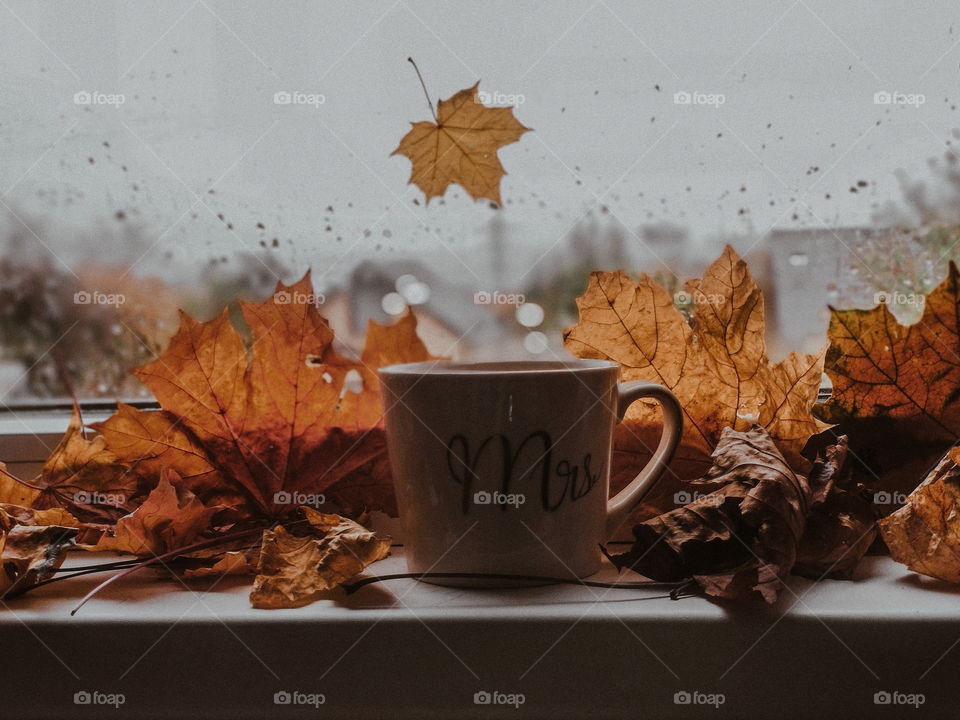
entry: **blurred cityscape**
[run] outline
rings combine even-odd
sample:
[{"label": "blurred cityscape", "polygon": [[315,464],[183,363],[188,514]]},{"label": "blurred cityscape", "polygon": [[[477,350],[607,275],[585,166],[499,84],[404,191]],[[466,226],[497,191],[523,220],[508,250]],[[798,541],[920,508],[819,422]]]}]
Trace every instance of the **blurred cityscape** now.
[{"label": "blurred cityscape", "polygon": [[683,227],[670,224],[645,225],[630,233],[616,223],[596,219],[584,221],[572,229],[550,261],[528,271],[529,264],[512,262],[507,223],[498,216],[488,225],[486,261],[472,265],[487,296],[522,297],[526,306],[483,304],[484,298],[472,298],[473,287],[432,271],[426,262],[409,261],[360,263],[330,295],[338,310],[328,315],[343,335],[358,343],[367,317],[385,321],[385,308],[398,293],[401,297],[391,309],[400,312],[408,305],[413,305],[437,348],[454,348],[456,356],[487,359],[543,352],[562,355],[562,330],[577,322],[576,297],[585,290],[590,271],[624,269],[633,274],[646,272],[670,290],[679,289],[686,279],[698,277],[728,243],[744,256],[764,293],[770,354],[777,358],[793,350],[813,353],[824,345],[830,306],[868,308],[884,301],[904,324],[919,318],[920,304],[890,300],[927,293],[945,276],[948,259],[957,253],[954,246],[960,236],[944,227],[918,234],[895,229],[860,227],[773,230],[760,238],[742,235],[712,239],[708,245],[695,242]]},{"label": "blurred cityscape", "polygon": [[[418,317],[419,331],[432,353],[461,359],[563,357],[562,330],[577,322],[576,297],[583,292],[592,269],[649,273],[672,292],[700,274],[728,243],[745,256],[765,295],[769,350],[774,359],[792,350],[811,352],[824,346],[829,306],[866,308],[885,301],[902,322],[916,321],[923,304],[890,302],[928,292],[943,276],[959,236],[951,224],[915,231],[861,227],[773,230],[762,236],[738,235],[697,242],[679,225],[658,222],[631,230],[601,213],[587,215],[547,252],[533,252],[520,241],[527,229],[513,224],[508,213],[495,213],[477,233],[478,241],[443,258],[424,253],[401,257],[362,257],[314,277],[322,314],[332,323],[342,352],[359,354],[369,320],[387,324],[412,308]],[[107,263],[90,256],[67,267],[22,233],[9,233],[0,264],[0,390],[10,399],[62,398],[74,391],[80,398],[144,396],[144,391],[128,370],[157,356],[176,329],[178,307],[203,320],[230,306],[237,319],[236,299],[263,299],[272,293],[278,278],[291,283],[304,272],[268,250],[216,259],[188,279],[137,273],[121,262]]]}]

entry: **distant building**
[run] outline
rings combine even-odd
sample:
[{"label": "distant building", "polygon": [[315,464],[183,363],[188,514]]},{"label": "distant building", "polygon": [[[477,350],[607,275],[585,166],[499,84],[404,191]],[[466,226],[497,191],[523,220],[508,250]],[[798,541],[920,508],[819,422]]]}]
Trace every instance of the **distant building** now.
[{"label": "distant building", "polygon": [[773,230],[767,235],[765,245],[769,257],[770,275],[766,290],[775,296],[775,302],[768,304],[768,317],[774,322],[777,339],[787,349],[810,352],[819,349],[826,341],[825,332],[829,322],[828,305],[848,307],[869,304],[858,290],[861,286],[855,253],[862,244],[882,232],[870,228],[850,227],[846,228],[796,229]]},{"label": "distant building", "polygon": [[696,276],[698,265],[691,248],[691,241],[687,227],[665,222],[641,226],[639,234],[640,242],[634,242],[633,255],[636,268],[650,274],[667,272],[681,278]]}]

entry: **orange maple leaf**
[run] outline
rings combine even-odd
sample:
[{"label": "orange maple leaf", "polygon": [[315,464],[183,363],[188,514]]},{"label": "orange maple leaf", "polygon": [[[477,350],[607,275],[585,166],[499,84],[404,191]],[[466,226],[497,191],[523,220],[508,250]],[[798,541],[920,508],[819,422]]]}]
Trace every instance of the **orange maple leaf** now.
[{"label": "orange maple leaf", "polygon": [[[379,388],[372,380],[377,366],[393,362],[432,359],[415,332],[416,320],[410,313],[393,326],[371,331],[360,363],[351,361],[333,351],[333,331],[312,302],[289,302],[290,298],[313,297],[309,273],[291,287],[280,283],[272,297],[262,302],[240,302],[242,314],[253,335],[249,349],[225,312],[208,322],[199,322],[182,313],[180,328],[162,357],[133,371],[152,390],[163,410],[146,412],[121,404],[113,417],[94,426],[104,437],[109,448],[125,461],[135,464],[135,472],[154,477],[164,467],[178,472],[183,484],[209,505],[220,504],[238,509],[241,517],[280,517],[295,509],[298,495],[319,495],[386,452],[378,404]],[[361,393],[350,392],[344,386],[346,375],[354,369],[365,382]]]},{"label": "orange maple leaf", "polygon": [[136,505],[137,498],[145,492],[138,484],[138,477],[129,473],[129,467],[107,448],[103,437],[86,438],[78,404],[74,401],[72,414],[66,431],[43,465],[37,477],[26,483],[8,472],[5,465],[0,462],[0,503],[10,503],[43,517],[74,516],[81,521],[95,523],[111,523],[123,513]]},{"label": "orange maple leaf", "polygon": [[829,340],[825,369],[833,384],[830,400],[814,409],[817,415],[850,437],[854,479],[874,489],[910,492],[960,436],[960,273],[952,262],[946,278],[928,296],[907,296],[912,302],[924,302],[921,317],[913,324],[902,326],[884,303],[870,309],[830,309]]},{"label": "orange maple leaf", "polygon": [[[807,355],[792,353],[777,364],[771,363],[766,352],[763,296],[744,262],[729,245],[699,280],[686,284],[693,306],[690,321],[674,304],[674,296],[644,273],[636,281],[623,272],[592,272],[586,292],[577,301],[580,313],[579,324],[565,331],[565,347],[579,357],[607,359],[621,364],[621,381],[644,380],[661,384],[673,390],[685,411],[684,434],[672,469],[678,480],[698,478],[710,467],[710,456],[726,427],[743,432],[755,424],[765,428],[793,468],[802,472],[806,465],[800,453],[808,439],[826,426],[811,415],[821,380],[823,353]],[[656,404],[633,403],[616,432],[613,465],[613,482],[616,487],[632,477],[646,462],[663,426]]]},{"label": "orange maple leaf", "polygon": [[829,347],[825,369],[833,384],[832,394],[828,402],[818,408],[824,417],[834,422],[849,418],[887,418],[898,421],[904,432],[929,439],[935,438],[948,445],[960,437],[960,292],[960,272],[951,262],[947,278],[925,298],[922,316],[916,323],[906,326],[899,323],[884,303],[867,310],[830,308]]},{"label": "orange maple leaf", "polygon": [[158,484],[135,511],[118,519],[112,533],[101,538],[91,551],[110,550],[141,555],[158,555],[187,545],[207,529],[218,508],[205,506],[188,488],[175,486],[170,482],[178,480],[174,472],[166,470],[161,474]]},{"label": "orange maple leaf", "polygon": [[482,103],[478,90],[479,81],[471,87],[461,90],[449,98],[438,102],[435,122],[423,121],[411,123],[412,127],[391,155],[401,154],[411,159],[412,167],[409,183],[416,184],[424,193],[428,204],[432,197],[443,196],[448,186],[453,183],[459,184],[475,199],[486,198],[501,206],[500,181],[506,173],[497,155],[497,149],[516,141],[530,129],[522,125],[514,116],[512,107],[488,107]]}]

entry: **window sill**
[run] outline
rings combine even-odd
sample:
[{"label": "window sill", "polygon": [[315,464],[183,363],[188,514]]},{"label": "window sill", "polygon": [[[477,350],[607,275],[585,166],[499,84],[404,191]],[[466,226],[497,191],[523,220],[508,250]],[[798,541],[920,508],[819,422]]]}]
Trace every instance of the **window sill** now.
[{"label": "window sill", "polygon": [[[778,605],[731,608],[699,598],[657,599],[663,590],[606,590],[574,586],[552,586],[514,590],[461,590],[398,580],[366,587],[354,594],[292,610],[253,610],[248,602],[249,579],[224,578],[211,593],[196,592],[175,581],[157,581],[144,572],[105,590],[71,619],[68,612],[100,576],[84,577],[40,589],[2,613],[4,710],[17,718],[104,717],[103,708],[73,705],[73,693],[82,690],[125,694],[126,704],[112,717],[169,717],[252,718],[275,717],[412,718],[533,717],[556,718],[779,718],[866,717],[899,711],[873,705],[874,692],[925,692],[924,717],[955,717],[960,691],[955,687],[960,651],[950,652],[960,630],[957,588],[919,578],[888,558],[865,558],[855,582],[791,580]],[[523,707],[474,705],[473,694],[482,690],[524,694]],[[273,704],[274,692],[323,693],[326,703],[319,708]],[[719,707],[674,704],[674,692],[724,693],[725,702]],[[405,571],[400,547],[374,568],[377,574]],[[87,557],[71,557],[70,564],[89,562]]]},{"label": "window sill", "polygon": [[[35,476],[66,430],[71,416],[71,405],[60,401],[38,401],[17,405],[0,405],[0,459],[7,464],[8,470],[19,477],[28,478]],[[82,415],[85,424],[106,420],[116,409],[116,401],[105,401],[83,402]],[[139,400],[128,403],[138,407],[157,408],[156,402]]]}]

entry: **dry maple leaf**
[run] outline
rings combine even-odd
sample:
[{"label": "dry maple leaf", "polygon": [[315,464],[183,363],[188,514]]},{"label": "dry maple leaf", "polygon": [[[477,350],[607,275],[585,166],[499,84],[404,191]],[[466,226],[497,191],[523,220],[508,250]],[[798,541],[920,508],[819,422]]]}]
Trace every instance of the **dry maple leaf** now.
[{"label": "dry maple leaf", "polygon": [[960,288],[957,267],[951,262],[947,278],[926,297],[921,318],[911,326],[900,325],[885,303],[868,310],[831,310],[828,348],[825,369],[834,387],[829,401],[814,410],[821,418],[838,424],[837,431],[850,435],[852,449],[859,462],[857,479],[876,488],[909,491],[960,435]]},{"label": "dry maple leaf", "polygon": [[182,563],[196,565],[193,567],[186,567],[182,573],[184,578],[192,579],[206,577],[218,578],[227,575],[252,575],[256,573],[259,559],[259,547],[238,551],[222,551],[218,550],[207,558],[197,558],[195,554],[191,554],[188,558],[181,558]]},{"label": "dry maple leaf", "polygon": [[461,90],[448,99],[438,101],[435,122],[423,121],[411,123],[412,127],[391,155],[401,154],[411,159],[412,167],[409,183],[415,184],[424,192],[427,204],[434,197],[443,196],[448,186],[453,183],[459,184],[475,199],[486,198],[501,206],[500,181],[506,173],[497,155],[498,149],[519,140],[524,133],[530,130],[516,120],[512,107],[488,107],[482,103],[478,90],[479,80],[474,86]]},{"label": "dry maple leaf", "polygon": [[960,583],[960,448],[955,447],[948,452],[926,478],[909,496],[904,506],[879,522],[881,534],[894,560],[904,564],[911,570],[953,583]]},{"label": "dry maple leaf", "polygon": [[960,435],[960,291],[957,267],[951,263],[947,278],[926,297],[922,316],[918,322],[905,326],[899,323],[884,303],[868,310],[831,310],[829,337],[831,344],[828,352],[826,370],[833,383],[832,396],[822,409],[833,418],[882,416],[908,421],[915,434],[934,436],[952,444]]},{"label": "dry maple leaf", "polygon": [[[699,280],[686,284],[694,305],[690,321],[675,307],[673,295],[644,273],[636,281],[623,272],[592,272],[586,292],[577,299],[579,323],[565,332],[565,348],[579,357],[613,360],[621,365],[620,379],[653,381],[673,390],[685,412],[682,441],[671,467],[675,479],[688,480],[701,476],[710,465],[710,455],[726,428],[745,429],[755,423],[765,428],[793,467],[803,470],[806,461],[799,454],[810,437],[826,427],[811,415],[822,377],[823,353],[807,355],[794,353],[773,365],[766,354],[763,296],[744,262],[729,245]],[[656,403],[631,404],[624,420],[616,429],[611,482],[615,489],[624,486],[649,459],[663,425]],[[667,481],[656,490],[661,500],[677,488]]]},{"label": "dry maple leaf", "polygon": [[6,512],[8,516],[18,524],[39,526],[52,525],[80,528],[83,524],[63,508],[57,507],[42,510],[15,504],[0,503],[0,509]]},{"label": "dry maple leaf", "polygon": [[21,525],[4,510],[0,509],[0,598],[10,596],[36,583],[50,578],[63,561],[66,551],[70,547],[77,532],[76,528],[50,525],[44,526]]},{"label": "dry maple leaf", "polygon": [[171,479],[180,480],[173,471],[166,470],[161,474],[158,484],[135,511],[118,519],[112,532],[102,537],[97,544],[89,549],[95,551],[110,550],[138,555],[156,556],[188,545],[209,527],[211,519],[218,509],[205,506],[188,488],[171,484]]},{"label": "dry maple leaf", "polygon": [[282,525],[264,532],[257,577],[249,599],[256,608],[280,608],[299,607],[311,601],[321,592],[332,589],[360,573],[367,565],[388,556],[390,548],[390,538],[382,538],[353,521],[335,514],[325,514],[303,507],[306,523],[291,524],[289,529]]},{"label": "dry maple leaf", "polygon": [[[192,490],[207,506],[226,505],[237,509],[236,519],[283,517],[294,509],[286,499],[301,494],[320,495],[385,453],[378,389],[373,373],[381,363],[432,359],[415,332],[416,320],[410,313],[393,326],[372,330],[360,363],[341,357],[333,349],[333,331],[312,302],[290,302],[314,296],[309,273],[291,287],[279,283],[275,294],[263,302],[240,302],[241,310],[253,338],[248,349],[226,312],[207,322],[198,322],[183,313],[180,329],[159,359],[134,371],[152,391],[163,409],[145,412],[122,404],[114,416],[95,426],[115,454],[133,465],[135,473],[155,478],[163,467],[172,469],[182,478],[178,483]],[[354,369],[365,382],[361,393],[345,390],[345,378]]]},{"label": "dry maple leaf", "polygon": [[[38,477],[27,483],[20,482],[4,471],[3,489],[0,494],[14,504],[29,505],[38,510],[62,508],[83,522],[110,523],[125,512],[124,508],[133,507],[140,492],[137,477],[129,473],[129,467],[107,448],[103,437],[85,438],[79,407],[75,400],[67,430],[44,464]],[[16,485],[22,488],[18,493]]]},{"label": "dry maple leaf", "polygon": [[821,504],[815,505],[807,519],[804,534],[797,552],[797,559],[792,570],[793,574],[817,580],[824,578],[850,580],[855,569],[876,538],[877,528],[871,501],[858,493],[835,487]]},{"label": "dry maple leaf", "polygon": [[39,494],[39,490],[27,485],[8,472],[6,464],[0,462],[0,503],[22,506],[29,506]]},{"label": "dry maple leaf", "polygon": [[843,462],[847,447],[840,443],[829,456],[816,462],[809,478],[793,472],[764,428],[756,426],[744,432],[726,428],[713,455],[714,465],[700,482],[721,486],[686,505],[639,524],[634,529],[635,541],[629,552],[610,558],[619,567],[628,567],[654,580],[673,581],[692,576],[710,595],[723,598],[745,598],[756,592],[770,603],[777,598],[782,582],[794,565],[808,515],[815,505],[823,502],[832,487],[833,476]]}]

